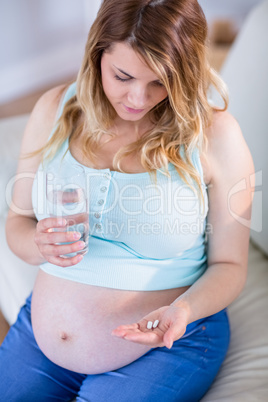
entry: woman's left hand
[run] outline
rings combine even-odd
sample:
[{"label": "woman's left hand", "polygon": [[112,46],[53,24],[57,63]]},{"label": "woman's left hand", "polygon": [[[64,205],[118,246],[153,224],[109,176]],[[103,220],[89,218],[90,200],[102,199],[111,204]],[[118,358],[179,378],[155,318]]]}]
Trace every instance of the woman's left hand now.
[{"label": "woman's left hand", "polygon": [[[121,325],[112,331],[112,335],[137,343],[153,347],[160,347],[165,346],[170,349],[175,341],[182,337],[186,330],[186,326],[188,325],[188,313],[186,309],[181,307],[177,307],[173,305],[162,307],[150,313],[140,320],[139,322],[128,325]],[[148,322],[150,322],[149,327],[155,323],[156,326],[158,319],[159,323],[155,328],[148,328]]]}]

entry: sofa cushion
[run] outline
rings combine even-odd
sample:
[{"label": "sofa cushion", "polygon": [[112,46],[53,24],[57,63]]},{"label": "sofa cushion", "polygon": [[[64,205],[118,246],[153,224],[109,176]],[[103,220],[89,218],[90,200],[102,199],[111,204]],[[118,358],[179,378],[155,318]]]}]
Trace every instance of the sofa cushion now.
[{"label": "sofa cushion", "polygon": [[25,300],[33,288],[34,282],[38,271],[38,267],[29,265],[20,259],[14,254],[12,253],[7,244],[5,233],[5,219],[0,216],[0,240],[1,248],[0,271],[0,308],[7,321],[10,325],[14,323],[20,308],[24,304]]},{"label": "sofa cushion", "polygon": [[27,122],[29,118],[28,114],[19,116],[0,119],[0,159],[1,163],[0,176],[0,216],[6,215],[8,210],[8,206],[6,198],[10,198],[9,190],[11,186],[8,185],[14,176],[16,172],[17,164],[22,136]]},{"label": "sofa cushion", "polygon": [[225,360],[211,388],[202,400],[203,402],[227,401],[236,402],[267,401],[268,389],[268,289],[268,259],[257,247],[250,243],[249,254],[249,265],[247,282],[245,287],[241,294],[228,308],[231,330],[231,337],[230,346]]}]

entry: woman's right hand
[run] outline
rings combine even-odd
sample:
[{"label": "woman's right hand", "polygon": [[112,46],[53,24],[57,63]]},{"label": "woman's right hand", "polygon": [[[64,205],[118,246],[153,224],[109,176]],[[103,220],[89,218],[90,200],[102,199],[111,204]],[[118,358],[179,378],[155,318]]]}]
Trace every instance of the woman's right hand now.
[{"label": "woman's right hand", "polygon": [[[72,257],[65,257],[64,255],[80,251],[85,247],[85,243],[82,241],[78,241],[81,236],[79,232],[66,231],[67,223],[66,219],[59,218],[55,217],[56,218],[46,218],[39,221],[36,226],[36,230],[34,240],[42,257],[48,262],[55,265],[66,267],[74,265],[81,261],[84,255],[78,254]],[[57,244],[59,243],[69,243],[67,244]],[[57,229],[57,231],[53,231],[53,229]]]}]

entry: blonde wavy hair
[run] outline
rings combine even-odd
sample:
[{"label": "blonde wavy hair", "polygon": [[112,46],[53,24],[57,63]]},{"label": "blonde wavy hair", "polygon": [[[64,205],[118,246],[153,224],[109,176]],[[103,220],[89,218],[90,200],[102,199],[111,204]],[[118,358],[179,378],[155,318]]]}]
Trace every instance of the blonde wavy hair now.
[{"label": "blonde wavy hair", "polygon": [[192,162],[192,151],[197,147],[201,150],[207,143],[203,130],[209,126],[212,120],[213,109],[208,100],[208,89],[212,84],[220,94],[224,102],[223,110],[227,109],[228,99],[225,85],[214,70],[209,65],[207,59],[207,21],[197,0],[103,0],[96,19],[89,32],[84,58],[77,79],[77,92],[65,105],[62,114],[58,120],[54,134],[41,151],[46,158],[52,159],[65,140],[69,137],[69,146],[81,133],[82,152],[95,165],[97,158],[96,150],[100,149],[100,140],[103,134],[109,134],[112,140],[114,135],[109,131],[117,114],[106,97],[102,87],[101,70],[101,60],[103,53],[111,51],[114,43],[122,42],[130,45],[156,74],[164,85],[168,94],[167,98],[161,102],[148,113],[154,128],[133,143],[123,147],[115,155],[113,161],[113,169],[123,172],[120,164],[122,159],[132,154],[140,153],[140,161],[145,170],[156,177],[156,170],[163,167],[168,176],[168,162],[172,163],[184,182],[191,186],[196,184],[203,199],[200,176]]}]

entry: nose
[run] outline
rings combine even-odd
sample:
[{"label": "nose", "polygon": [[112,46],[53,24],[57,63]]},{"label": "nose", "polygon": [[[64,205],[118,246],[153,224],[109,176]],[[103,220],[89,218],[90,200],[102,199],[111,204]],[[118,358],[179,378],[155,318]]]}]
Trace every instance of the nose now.
[{"label": "nose", "polygon": [[148,92],[147,87],[141,84],[137,83],[133,84],[129,90],[128,95],[128,100],[129,104],[128,106],[138,109],[142,109],[146,104],[148,100],[149,96]]}]

